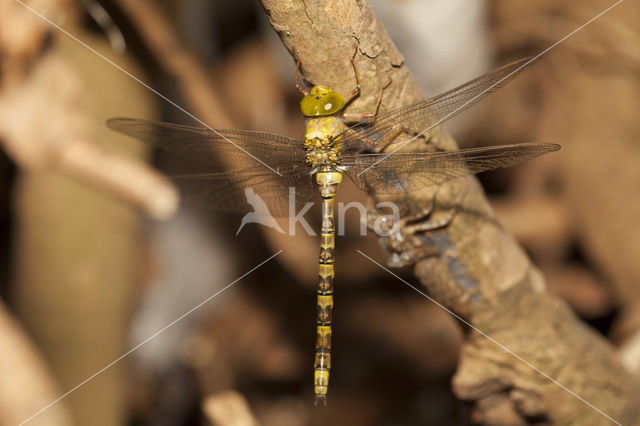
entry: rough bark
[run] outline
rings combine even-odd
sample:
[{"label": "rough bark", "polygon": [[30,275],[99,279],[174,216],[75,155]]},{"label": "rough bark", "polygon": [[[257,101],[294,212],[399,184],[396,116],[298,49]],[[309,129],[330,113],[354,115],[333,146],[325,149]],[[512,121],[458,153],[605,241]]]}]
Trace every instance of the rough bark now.
[{"label": "rough bark", "polygon": [[[640,402],[637,380],[622,366],[611,346],[600,336],[578,320],[565,304],[546,293],[544,279],[513,238],[497,222],[477,181],[473,177],[456,181],[442,188],[438,205],[447,207],[464,193],[456,219],[444,230],[418,235],[394,257],[415,263],[414,274],[433,297],[467,319],[471,324],[617,421],[626,424],[638,424]],[[390,109],[415,103],[421,96],[401,56],[366,2],[351,0],[317,1],[261,0],[272,24],[286,46],[301,63],[305,78],[313,84],[326,84],[341,93],[347,93],[355,86],[349,59],[357,45],[356,62],[360,70],[363,95],[347,108],[347,112],[369,112],[381,87],[391,78],[392,84],[383,94],[383,108]],[[591,406],[543,376],[517,358],[476,331],[472,331],[464,347],[459,368],[453,380],[453,390],[460,398],[478,402],[474,419],[491,424],[526,423],[531,420],[548,421],[554,424],[606,424],[609,420]],[[442,131],[434,130],[428,140],[440,149],[455,149],[455,142]],[[427,206],[432,190],[411,194],[410,201],[418,205]],[[406,148],[414,150],[427,148],[426,138]],[[429,253],[435,255],[416,257],[416,253]]]}]

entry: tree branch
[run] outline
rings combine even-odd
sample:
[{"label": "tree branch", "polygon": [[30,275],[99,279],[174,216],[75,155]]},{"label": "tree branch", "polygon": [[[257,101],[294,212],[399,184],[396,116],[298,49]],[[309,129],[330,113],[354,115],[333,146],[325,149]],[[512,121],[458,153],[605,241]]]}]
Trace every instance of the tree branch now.
[{"label": "tree branch", "polygon": [[[459,368],[453,380],[454,392],[461,398],[477,401],[475,419],[493,424],[515,419],[523,423],[532,418],[549,420],[555,424],[602,424],[609,420],[593,406],[620,422],[630,425],[638,421],[640,402],[637,383],[619,361],[612,347],[600,336],[580,322],[564,303],[546,293],[544,279],[513,238],[498,224],[482,190],[475,178],[458,179],[442,188],[438,196],[440,211],[456,202],[464,194],[455,219],[445,230],[415,235],[391,257],[398,263],[415,263],[414,274],[434,298],[466,318],[478,329],[509,349],[512,354],[474,330],[464,347]],[[348,93],[355,84],[349,59],[357,45],[356,62],[360,71],[362,95],[348,108],[348,112],[370,112],[381,87],[391,78],[392,84],[383,94],[383,108],[392,109],[412,104],[421,99],[420,92],[393,43],[367,3],[353,0],[314,1],[261,0],[272,24],[286,46],[302,64],[304,75],[311,83],[328,85],[341,93]],[[426,149],[428,142],[442,149],[456,149],[456,143],[444,132],[434,129],[428,137],[414,143],[407,150]],[[433,191],[424,190],[411,194],[408,201],[419,206],[427,206]],[[571,390],[575,396],[525,364],[523,359]],[[417,253],[437,253],[430,257],[418,256]]]}]

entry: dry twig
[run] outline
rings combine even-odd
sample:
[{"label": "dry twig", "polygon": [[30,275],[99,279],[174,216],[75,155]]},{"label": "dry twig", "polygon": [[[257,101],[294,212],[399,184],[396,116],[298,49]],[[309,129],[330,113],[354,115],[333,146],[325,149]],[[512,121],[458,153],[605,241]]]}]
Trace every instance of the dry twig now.
[{"label": "dry twig", "polygon": [[169,74],[177,78],[188,101],[199,117],[210,126],[220,128],[234,128],[233,122],[219,99],[215,89],[211,83],[210,77],[194,55],[190,54],[186,46],[180,41],[172,27],[163,15],[157,4],[150,0],[118,0],[119,4],[131,19],[157,60]]},{"label": "dry twig", "polygon": [[[95,129],[95,124],[87,121],[82,87],[75,72],[67,61],[47,51],[41,53],[46,37],[51,34],[65,37],[42,19],[15,1],[1,0],[0,7],[4,11],[0,16],[0,28],[8,30],[18,28],[17,34],[7,31],[0,32],[0,54],[2,70],[0,85],[0,140],[9,155],[21,166],[31,168],[49,168],[83,181],[96,185],[141,207],[154,217],[162,219],[171,215],[177,209],[178,197],[173,187],[159,175],[140,163],[116,156],[97,146],[94,142],[98,138]],[[71,15],[70,5],[61,2],[53,6],[42,8],[37,12],[50,17]]]}]

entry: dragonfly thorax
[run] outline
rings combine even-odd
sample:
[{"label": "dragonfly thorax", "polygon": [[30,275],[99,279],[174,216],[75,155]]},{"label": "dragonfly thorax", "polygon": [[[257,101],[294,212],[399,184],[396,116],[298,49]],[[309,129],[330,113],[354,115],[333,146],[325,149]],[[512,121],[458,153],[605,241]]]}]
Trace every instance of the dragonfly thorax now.
[{"label": "dragonfly thorax", "polygon": [[335,117],[310,119],[307,126],[307,131],[305,137],[306,160],[308,165],[314,168],[325,166],[337,166],[340,162],[340,144],[341,138],[340,136],[343,131],[344,126],[341,120]]}]

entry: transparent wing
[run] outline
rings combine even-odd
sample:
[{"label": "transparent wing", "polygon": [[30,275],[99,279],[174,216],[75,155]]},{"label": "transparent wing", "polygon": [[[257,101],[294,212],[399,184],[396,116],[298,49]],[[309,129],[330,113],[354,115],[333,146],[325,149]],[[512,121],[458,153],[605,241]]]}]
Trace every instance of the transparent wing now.
[{"label": "transparent wing", "polygon": [[505,85],[514,78],[528,65],[532,58],[524,58],[504,66],[437,96],[416,104],[376,115],[375,121],[360,123],[345,130],[343,137],[344,152],[352,154],[360,151],[367,150],[371,151],[380,142],[392,138],[400,132],[406,132],[414,134],[422,134],[439,124],[453,117],[481,100],[487,95],[494,92]]},{"label": "transparent wing", "polygon": [[275,168],[272,164],[277,165],[304,158],[304,143],[296,139],[265,132],[245,130],[217,130],[213,131],[209,129],[156,121],[130,118],[112,118],[107,121],[107,126],[112,129],[135,138],[157,148],[177,153],[194,161],[217,163],[221,157],[226,164],[244,166],[260,164],[266,168],[270,167]]},{"label": "transparent wing", "polygon": [[[296,212],[301,210],[305,203],[317,198],[318,191],[314,184],[313,178],[305,165],[305,170],[291,166],[288,170],[281,168],[281,177],[261,167],[248,168],[243,170],[224,172],[217,172],[193,174],[170,176],[180,188],[182,197],[185,204],[189,205],[210,207],[218,211],[244,212],[255,211],[260,215],[271,215],[277,217],[289,217],[292,207]],[[257,211],[247,194],[247,189],[261,200],[267,208],[268,212]]]},{"label": "transparent wing", "polygon": [[411,192],[428,186],[439,185],[456,178],[504,167],[510,167],[547,153],[559,150],[560,146],[556,144],[517,144],[465,149],[457,151],[430,153],[395,153],[391,155],[381,154],[371,154],[349,155],[344,157],[341,165],[346,168],[345,173],[362,189],[366,191],[373,190],[380,194]]},{"label": "transparent wing", "polygon": [[175,153],[189,160],[186,173],[170,176],[180,187],[187,203],[212,207],[217,210],[245,212],[253,210],[248,204],[245,188],[250,188],[262,199],[273,216],[287,216],[289,211],[290,187],[295,195],[295,205],[299,207],[312,198],[315,193],[312,177],[305,161],[305,150],[301,141],[276,134],[245,130],[220,130],[212,131],[208,129],[155,121],[125,118],[108,119],[107,125],[112,129],[135,138],[157,148]]}]

